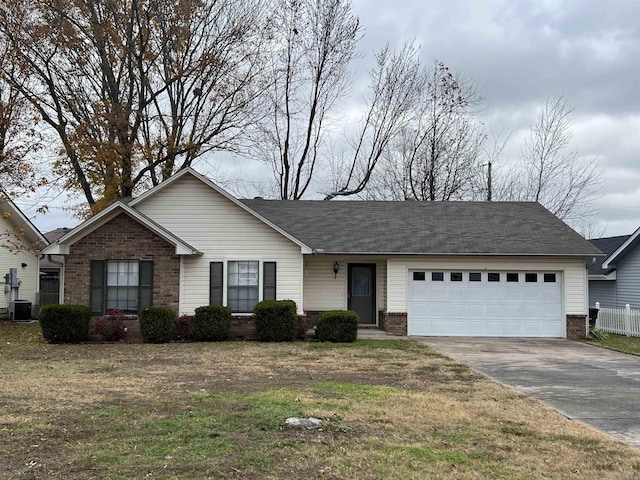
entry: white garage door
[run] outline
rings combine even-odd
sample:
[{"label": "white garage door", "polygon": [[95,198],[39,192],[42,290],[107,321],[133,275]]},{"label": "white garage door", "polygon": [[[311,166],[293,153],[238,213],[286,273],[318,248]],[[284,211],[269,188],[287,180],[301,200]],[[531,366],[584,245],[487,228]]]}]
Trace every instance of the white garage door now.
[{"label": "white garage door", "polygon": [[408,335],[440,336],[546,337],[563,337],[561,273],[555,272],[489,271],[409,270]]}]

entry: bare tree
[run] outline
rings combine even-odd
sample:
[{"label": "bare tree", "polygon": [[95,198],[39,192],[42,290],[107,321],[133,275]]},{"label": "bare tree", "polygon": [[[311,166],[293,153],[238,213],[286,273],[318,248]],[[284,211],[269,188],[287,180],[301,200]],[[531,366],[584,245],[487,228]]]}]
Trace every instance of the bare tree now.
[{"label": "bare tree", "polygon": [[267,87],[268,114],[258,120],[250,133],[250,144],[248,154],[271,166],[279,189],[279,197],[283,199],[300,199],[305,193],[322,158],[330,116],[335,110],[336,102],[348,93],[351,82],[349,63],[356,56],[355,48],[360,35],[359,19],[353,14],[349,0],[273,0],[273,11],[268,20],[269,66],[265,70]]},{"label": "bare tree", "polygon": [[502,126],[498,131],[490,127],[487,132],[485,140],[482,144],[481,152],[482,158],[482,173],[477,175],[473,184],[472,200],[481,200],[492,201],[493,199],[508,198],[519,189],[516,182],[517,177],[511,174],[511,170],[502,160],[503,153],[509,142],[514,132],[513,130],[507,132]]},{"label": "bare tree", "polygon": [[386,152],[391,142],[401,134],[411,121],[411,110],[419,98],[419,84],[420,66],[417,56],[417,51],[412,42],[407,42],[399,52],[393,52],[388,46],[376,55],[376,65],[370,73],[371,91],[366,100],[366,110],[357,133],[350,141],[351,152],[334,172],[334,190],[325,194],[325,199],[329,200],[339,196],[347,196],[359,194],[366,188],[380,159]]},{"label": "bare tree", "polygon": [[558,95],[546,100],[539,114],[537,122],[531,127],[530,134],[521,147],[521,162],[518,171],[514,173],[519,179],[520,191],[512,193],[510,199],[537,201],[560,218],[575,225],[583,223],[585,218],[595,214],[594,196],[601,184],[599,178],[599,169],[596,159],[585,159],[579,155],[579,151],[571,148],[570,116],[573,110],[566,102],[562,95]]},{"label": "bare tree", "polygon": [[[247,120],[244,114],[255,97],[253,77],[259,68],[257,42],[260,35],[259,4],[249,0],[73,0],[66,2],[52,2],[45,0],[8,0],[0,6],[0,36],[17,55],[18,71],[3,66],[4,77],[36,109],[43,121],[57,133],[63,153],[55,164],[56,171],[66,178],[66,187],[82,193],[91,211],[97,211],[118,198],[126,197],[147,183],[156,183],[189,164],[202,153],[218,148],[226,148]],[[33,83],[23,84],[23,74],[31,77]]]},{"label": "bare tree", "polygon": [[436,201],[471,198],[482,167],[480,163],[481,151],[485,137],[482,126],[475,118],[474,109],[482,100],[474,83],[461,76],[453,74],[442,62],[436,61],[433,68],[421,68],[415,86],[417,90],[417,102],[411,106],[409,121],[385,152],[378,168],[365,191],[366,198],[406,200],[411,199]]}]

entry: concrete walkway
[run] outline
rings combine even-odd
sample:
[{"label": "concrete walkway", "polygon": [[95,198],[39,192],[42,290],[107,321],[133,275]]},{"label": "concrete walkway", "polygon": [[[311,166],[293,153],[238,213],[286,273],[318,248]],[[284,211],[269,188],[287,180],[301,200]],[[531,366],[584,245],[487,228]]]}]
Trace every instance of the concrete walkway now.
[{"label": "concrete walkway", "polygon": [[411,337],[426,344],[442,354],[467,365],[484,375],[542,401],[569,418],[581,421],[618,439],[640,448],[640,357],[623,354],[572,341],[559,339],[518,339],[431,337]]},{"label": "concrete walkway", "polygon": [[357,339],[367,339],[386,340],[405,339],[409,338],[405,336],[397,336],[389,335],[384,331],[380,329],[376,328],[358,328]]}]

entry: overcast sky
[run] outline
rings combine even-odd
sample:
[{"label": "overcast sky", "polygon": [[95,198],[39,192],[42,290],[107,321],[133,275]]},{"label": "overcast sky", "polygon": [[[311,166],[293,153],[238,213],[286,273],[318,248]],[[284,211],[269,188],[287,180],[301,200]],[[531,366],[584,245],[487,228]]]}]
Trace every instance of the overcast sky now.
[{"label": "overcast sky", "polygon": [[[400,46],[403,41],[414,39],[422,46],[421,57],[427,64],[438,58],[453,70],[462,70],[478,82],[486,99],[482,116],[487,126],[495,131],[514,132],[500,162],[506,163],[518,157],[522,138],[536,119],[538,109],[547,97],[562,93],[574,110],[572,117],[572,147],[587,157],[596,157],[602,169],[603,187],[597,201],[599,210],[596,220],[605,236],[630,234],[640,226],[640,0],[509,1],[487,0],[354,0],[354,9],[364,28],[364,36],[358,46],[362,56],[353,66],[357,80],[362,84],[373,61],[373,53],[388,42],[393,46]],[[35,224],[44,231],[77,223],[55,208],[50,213],[35,217]],[[268,170],[257,168],[245,162],[242,168],[268,174]]]}]

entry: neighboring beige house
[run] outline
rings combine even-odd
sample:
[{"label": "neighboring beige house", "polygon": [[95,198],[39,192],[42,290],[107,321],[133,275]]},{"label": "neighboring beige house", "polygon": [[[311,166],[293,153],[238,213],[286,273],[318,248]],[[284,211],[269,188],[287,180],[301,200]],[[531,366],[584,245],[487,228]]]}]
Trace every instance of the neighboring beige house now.
[{"label": "neighboring beige house", "polygon": [[238,200],[192,169],[184,170],[129,203],[117,202],[53,242],[42,253],[65,256],[64,303],[90,304],[95,316],[117,307],[133,314],[150,305],[168,305],[181,314],[192,314],[199,305],[220,304],[232,307],[235,333],[251,335],[251,312],[256,302],[266,299],[294,299],[299,314],[312,323],[319,312],[332,309],[349,309],[357,311],[361,324],[376,325],[391,334],[489,336],[576,337],[585,335],[588,294],[586,262],[601,252],[540,205],[532,202],[410,202]]},{"label": "neighboring beige house", "polygon": [[[0,200],[0,319],[14,318],[13,309],[16,300],[21,301],[22,305],[19,309],[19,314],[25,312],[26,302],[31,303],[31,311],[30,318],[37,310],[39,301],[38,297],[39,279],[39,255],[38,250],[48,244],[46,239],[11,200]],[[23,320],[26,318],[17,318]]]}]

